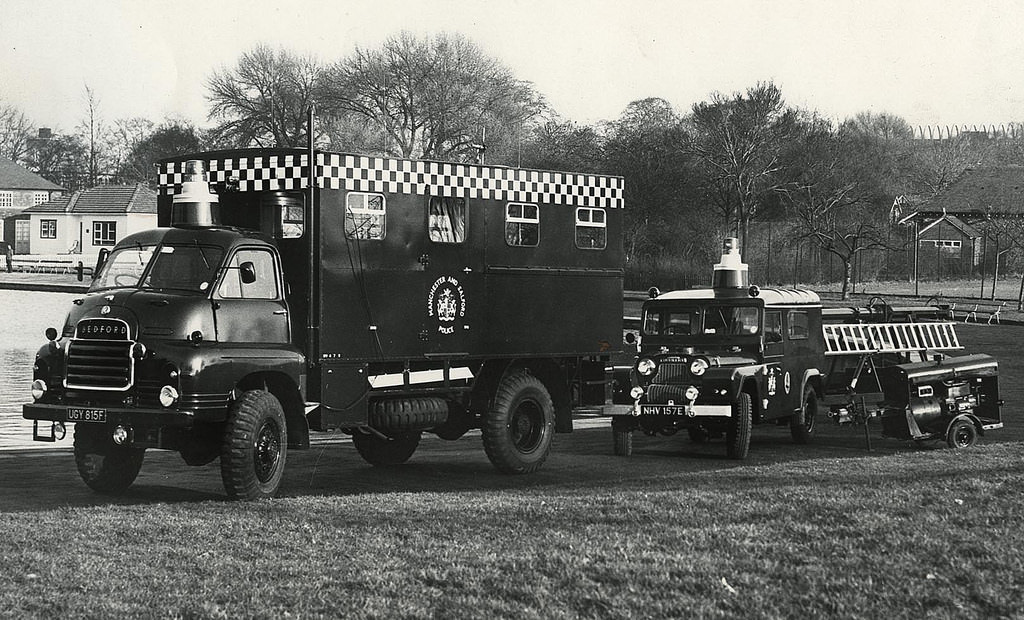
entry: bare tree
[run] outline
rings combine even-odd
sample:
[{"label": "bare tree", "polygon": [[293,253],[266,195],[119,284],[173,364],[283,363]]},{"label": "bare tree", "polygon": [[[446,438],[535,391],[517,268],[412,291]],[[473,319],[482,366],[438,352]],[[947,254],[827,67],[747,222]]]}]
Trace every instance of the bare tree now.
[{"label": "bare tree", "polygon": [[152,133],[154,129],[154,123],[148,119],[141,117],[133,117],[116,120],[110,133],[109,142],[109,154],[113,169],[118,177],[125,181],[143,179],[148,172],[136,169],[131,161],[131,155]]},{"label": "bare tree", "polygon": [[796,113],[785,105],[781,91],[772,83],[760,83],[743,93],[736,93],[729,97],[716,93],[712,94],[711,101],[694,104],[692,110],[692,140],[689,146],[705,168],[712,187],[729,197],[719,204],[736,209],[729,217],[735,221],[742,248],[746,248],[747,230],[750,222],[756,215],[762,198],[777,186],[780,167],[780,154],[795,125]]},{"label": "bare tree", "polygon": [[515,78],[511,71],[461,35],[442,34],[420,39],[407,31],[388,39],[377,49],[358,49],[349,57],[331,67],[324,81],[326,102],[336,114],[354,114],[366,119],[377,128],[384,141],[380,150],[401,156],[453,160],[476,159],[485,135],[488,141],[509,140],[508,128],[520,127],[543,109],[543,101],[529,83]]},{"label": "bare tree", "polygon": [[24,164],[28,155],[28,142],[32,132],[32,123],[21,110],[11,105],[0,104],[0,156]]},{"label": "bare tree", "polygon": [[873,175],[865,175],[861,163],[862,148],[850,132],[836,131],[828,121],[813,116],[802,122],[784,158],[788,181],[777,188],[790,214],[795,238],[810,241],[815,248],[838,258],[844,266],[841,293],[842,299],[847,299],[851,289],[853,265],[858,254],[870,249],[890,249],[889,222],[880,206]]},{"label": "bare tree", "polygon": [[308,110],[318,102],[318,86],[321,75],[320,62],[311,56],[300,56],[282,49],[275,50],[265,45],[259,45],[240,57],[234,69],[215,71],[207,82],[207,99],[211,105],[207,118],[220,122],[213,132],[213,140],[223,146],[296,147],[305,145],[307,139],[306,121]]},{"label": "bare tree", "polygon": [[85,114],[78,127],[78,133],[87,149],[86,164],[86,186],[91,187],[97,185],[101,174],[106,172],[104,165],[105,155],[106,126],[100,112],[100,103],[94,92],[87,83],[84,87]]}]

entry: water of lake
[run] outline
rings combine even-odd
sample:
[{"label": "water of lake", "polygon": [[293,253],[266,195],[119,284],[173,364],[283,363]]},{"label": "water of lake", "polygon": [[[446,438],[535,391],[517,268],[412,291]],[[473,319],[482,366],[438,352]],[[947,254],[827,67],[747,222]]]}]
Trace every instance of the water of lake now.
[{"label": "water of lake", "polygon": [[22,418],[21,405],[31,400],[30,389],[33,362],[36,351],[46,342],[44,334],[46,327],[61,329],[72,300],[81,294],[4,290],[0,290],[0,450],[29,447],[37,448],[57,446],[70,447],[70,436],[63,441],[55,444],[32,441],[32,423]]}]

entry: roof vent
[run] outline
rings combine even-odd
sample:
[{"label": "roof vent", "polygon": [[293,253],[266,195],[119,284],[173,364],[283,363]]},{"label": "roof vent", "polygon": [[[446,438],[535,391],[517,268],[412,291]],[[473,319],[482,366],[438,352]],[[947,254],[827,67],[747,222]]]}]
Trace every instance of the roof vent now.
[{"label": "roof vent", "polygon": [[190,160],[185,162],[184,176],[180,192],[174,195],[171,213],[171,226],[215,226],[220,224],[218,196],[211,191],[203,162],[198,160]]},{"label": "roof vent", "polygon": [[746,289],[748,285],[748,265],[742,262],[739,249],[738,238],[725,238],[723,244],[723,251],[721,262],[714,266],[713,281],[713,289]]}]

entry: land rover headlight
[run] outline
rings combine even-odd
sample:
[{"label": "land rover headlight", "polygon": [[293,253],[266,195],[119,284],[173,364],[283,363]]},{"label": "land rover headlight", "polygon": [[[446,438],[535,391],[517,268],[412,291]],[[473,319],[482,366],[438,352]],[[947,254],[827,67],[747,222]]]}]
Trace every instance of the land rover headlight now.
[{"label": "land rover headlight", "polygon": [[654,374],[657,366],[656,362],[649,358],[642,358],[637,363],[637,370],[641,375],[648,376]]},{"label": "land rover headlight", "polygon": [[44,396],[46,392],[47,388],[45,381],[39,379],[35,379],[31,384],[31,392],[32,398],[36,401],[40,400]]},{"label": "land rover headlight", "polygon": [[692,360],[689,367],[690,373],[694,376],[701,376],[705,373],[709,366],[709,362],[705,359],[699,357]]},{"label": "land rover headlight", "polygon": [[179,392],[172,386],[166,385],[161,388],[159,395],[159,401],[162,406],[169,407],[177,401],[179,397]]},{"label": "land rover headlight", "polygon": [[644,389],[638,386],[634,386],[630,391],[630,395],[633,400],[639,400],[644,394]]},{"label": "land rover headlight", "polygon": [[686,387],[684,394],[686,399],[691,402],[695,401],[699,395],[699,391],[697,387],[693,386]]}]

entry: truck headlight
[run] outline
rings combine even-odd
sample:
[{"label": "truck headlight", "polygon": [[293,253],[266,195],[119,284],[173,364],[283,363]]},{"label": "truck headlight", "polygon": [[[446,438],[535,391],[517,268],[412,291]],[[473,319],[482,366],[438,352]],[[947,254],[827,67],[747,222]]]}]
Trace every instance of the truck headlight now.
[{"label": "truck headlight", "polygon": [[695,401],[699,395],[699,391],[697,387],[693,386],[690,386],[685,389],[684,395],[687,400],[691,402]]},{"label": "truck headlight", "polygon": [[47,390],[46,382],[40,379],[35,379],[31,384],[31,392],[32,398],[36,401],[40,400],[45,394]]},{"label": "truck headlight", "polygon": [[692,360],[689,367],[690,373],[694,376],[702,376],[710,365],[706,359],[698,357]]},{"label": "truck headlight", "polygon": [[169,407],[177,401],[179,397],[179,392],[172,386],[166,385],[161,388],[159,395],[159,401],[162,406]]},{"label": "truck headlight", "polygon": [[641,375],[648,376],[654,374],[657,366],[656,362],[649,358],[642,358],[637,363],[637,370]]}]

